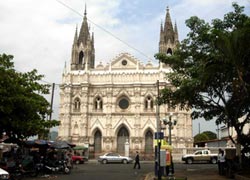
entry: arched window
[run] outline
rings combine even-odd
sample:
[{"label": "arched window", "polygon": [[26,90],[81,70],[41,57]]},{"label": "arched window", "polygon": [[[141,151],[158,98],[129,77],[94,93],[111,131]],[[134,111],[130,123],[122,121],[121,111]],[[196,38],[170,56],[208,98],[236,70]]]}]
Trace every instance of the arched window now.
[{"label": "arched window", "polygon": [[149,109],[147,110],[151,109],[152,111],[153,107],[153,98],[151,96],[147,96],[145,100],[145,109]]},{"label": "arched window", "polygon": [[81,103],[79,98],[75,98],[74,103],[74,107],[73,108],[74,112],[80,112],[80,109]]},{"label": "arched window", "polygon": [[171,56],[172,54],[172,49],[170,48],[168,48],[167,52],[168,53],[166,54]]},{"label": "arched window", "polygon": [[79,54],[79,64],[83,64],[84,60],[83,57],[84,59],[84,54],[82,50]]},{"label": "arched window", "polygon": [[97,110],[102,110],[103,108],[103,102],[100,96],[97,96],[94,101],[94,109]]}]

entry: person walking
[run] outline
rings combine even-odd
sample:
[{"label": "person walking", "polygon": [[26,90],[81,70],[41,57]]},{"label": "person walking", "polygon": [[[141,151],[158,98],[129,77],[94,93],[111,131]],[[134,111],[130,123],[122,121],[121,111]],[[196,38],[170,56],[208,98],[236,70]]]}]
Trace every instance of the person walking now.
[{"label": "person walking", "polygon": [[225,155],[223,150],[221,149],[219,149],[218,160],[218,165],[219,175],[224,175],[225,161]]},{"label": "person walking", "polygon": [[140,168],[140,159],[138,151],[136,151],[135,163],[134,164],[134,169],[135,169],[137,165],[139,170]]}]

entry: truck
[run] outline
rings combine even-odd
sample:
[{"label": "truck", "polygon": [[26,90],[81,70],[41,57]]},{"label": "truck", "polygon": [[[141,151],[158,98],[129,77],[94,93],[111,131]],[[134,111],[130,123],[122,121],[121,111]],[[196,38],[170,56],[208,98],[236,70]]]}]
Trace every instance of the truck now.
[{"label": "truck", "polygon": [[209,151],[211,150],[205,149],[207,150],[198,150],[196,151],[192,154],[187,154],[182,156],[182,161],[185,161],[185,163],[190,164],[192,164],[194,162],[206,162],[210,163],[215,164],[217,163],[217,159],[218,155],[217,154],[213,154]]}]

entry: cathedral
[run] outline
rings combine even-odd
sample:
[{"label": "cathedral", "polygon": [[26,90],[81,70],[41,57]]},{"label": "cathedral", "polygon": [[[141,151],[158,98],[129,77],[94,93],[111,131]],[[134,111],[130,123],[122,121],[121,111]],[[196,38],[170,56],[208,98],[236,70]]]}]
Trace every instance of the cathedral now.
[{"label": "cathedral", "polygon": [[[80,146],[85,146],[89,148],[89,152],[95,155],[106,152],[116,152],[124,154],[125,144],[129,144],[129,152],[141,151],[139,153],[150,154],[154,153],[154,144],[155,132],[159,129],[164,133],[164,137],[167,141],[169,134],[169,130],[168,125],[163,125],[162,120],[172,114],[176,124],[172,127],[171,134],[172,143],[173,147],[192,147],[193,142],[192,135],[192,121],[190,116],[190,112],[178,107],[174,109],[164,105],[157,106],[155,102],[158,96],[159,90],[171,86],[166,77],[166,73],[170,72],[171,68],[167,64],[159,63],[156,67],[150,60],[144,64],[130,54],[126,53],[119,54],[106,65],[100,63],[96,65],[95,60],[94,34],[89,32],[86,9],[85,9],[83,20],[79,33],[76,29],[72,47],[71,59],[69,69],[65,68],[62,75],[62,82],[60,86],[60,102],[59,119],[61,123],[58,132],[58,139],[65,140]],[[171,55],[179,42],[178,37],[177,24],[173,26],[168,7],[164,24],[160,24],[159,52]]]}]

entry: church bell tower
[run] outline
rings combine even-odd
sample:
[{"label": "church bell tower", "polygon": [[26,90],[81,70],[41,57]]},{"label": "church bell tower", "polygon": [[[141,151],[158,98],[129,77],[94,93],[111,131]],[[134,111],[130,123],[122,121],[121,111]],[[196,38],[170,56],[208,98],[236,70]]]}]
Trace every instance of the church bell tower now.
[{"label": "church bell tower", "polygon": [[90,35],[89,30],[87,19],[86,6],[85,7],[85,8],[83,20],[80,31],[79,36],[78,35],[78,31],[76,27],[76,29],[73,43],[72,47],[71,62],[71,70],[89,70],[94,68],[95,64],[95,57],[94,38],[94,34]]},{"label": "church bell tower", "polygon": [[171,55],[172,55],[176,47],[179,42],[178,37],[178,32],[176,22],[174,28],[173,27],[169,11],[169,9],[167,6],[167,10],[165,19],[164,28],[162,23],[161,22],[160,33],[159,49],[159,53],[165,53]]}]

